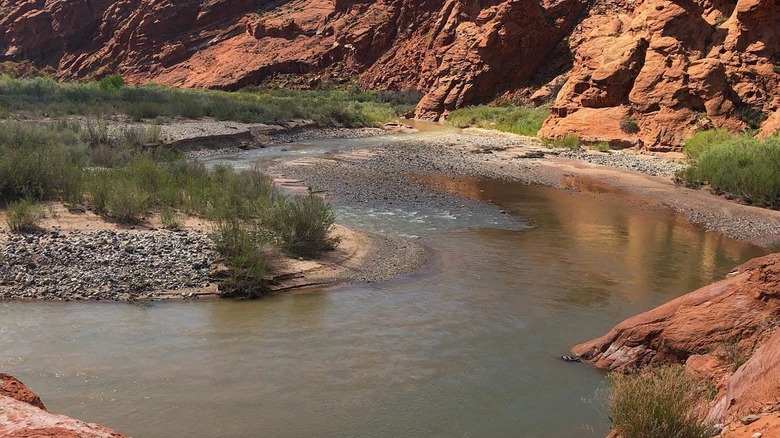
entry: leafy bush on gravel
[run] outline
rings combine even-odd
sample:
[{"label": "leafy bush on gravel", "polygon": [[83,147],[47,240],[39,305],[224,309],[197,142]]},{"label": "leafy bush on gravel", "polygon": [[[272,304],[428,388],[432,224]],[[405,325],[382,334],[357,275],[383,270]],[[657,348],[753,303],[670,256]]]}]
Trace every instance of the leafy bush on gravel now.
[{"label": "leafy bush on gravel", "polygon": [[231,219],[218,221],[212,234],[216,250],[223,258],[225,265],[231,269],[230,276],[219,285],[220,296],[227,298],[242,298],[247,299],[261,297],[269,292],[264,282],[265,266],[265,257],[263,250],[265,243],[261,233],[252,229],[245,223],[237,219]]},{"label": "leafy bush on gravel", "polygon": [[32,231],[38,228],[40,221],[45,218],[45,209],[40,205],[32,203],[26,200],[10,203],[6,208],[6,223],[9,229],[13,232],[25,232]]},{"label": "leafy bush on gravel", "polygon": [[329,206],[322,198],[310,194],[306,196],[298,196],[281,200],[276,205],[272,228],[280,240],[280,247],[291,255],[299,257],[311,257],[323,251],[334,249],[338,243],[338,239],[331,236],[331,233],[335,218]]},{"label": "leafy bush on gravel", "polygon": [[606,377],[611,390],[607,401],[613,428],[623,438],[651,438],[664,437],[687,438],[702,438],[710,436],[710,431],[704,422],[705,411],[700,407],[703,385],[686,373],[685,368],[680,365],[668,365],[631,374],[613,373]]},{"label": "leafy bush on gravel", "polygon": [[694,148],[696,158],[689,168],[677,175],[679,182],[689,186],[694,186],[707,184],[715,191],[737,197],[748,203],[771,208],[780,208],[780,136],[771,137],[763,141],[744,136],[733,136],[713,133],[709,134],[714,140],[700,151]]},{"label": "leafy bush on gravel", "polygon": [[549,109],[545,107],[505,106],[497,106],[479,105],[459,109],[454,111],[447,116],[447,121],[458,128],[475,127],[486,129],[491,129],[529,136],[535,136],[541,128],[542,124],[549,114]]}]

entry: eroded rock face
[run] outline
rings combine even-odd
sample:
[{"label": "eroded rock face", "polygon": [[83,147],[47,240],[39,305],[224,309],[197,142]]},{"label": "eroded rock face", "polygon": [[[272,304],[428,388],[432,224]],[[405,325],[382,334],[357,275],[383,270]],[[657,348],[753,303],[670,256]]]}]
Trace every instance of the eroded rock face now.
[{"label": "eroded rock face", "polygon": [[776,330],[780,322],[780,253],[752,260],[736,268],[728,278],[678,298],[655,309],[628,319],[600,338],[575,346],[573,351],[587,361],[600,368],[618,371],[664,363],[684,363],[689,370],[713,382],[719,393],[709,415],[709,421],[718,422],[750,413],[763,412],[769,407],[775,408],[780,390],[780,331]]},{"label": "eroded rock face", "polygon": [[417,111],[417,116],[434,119],[455,108],[494,96],[535,76],[546,57],[585,14],[586,0],[486,0],[391,0],[369,1],[329,0],[291,0],[273,9],[280,2],[241,0],[94,0],[0,0],[0,60],[32,60],[40,66],[53,65],[61,78],[83,78],[119,72],[131,83],[152,81],[174,86],[234,89],[260,82],[276,74],[304,76],[295,85],[309,87],[324,82],[340,82],[357,76],[365,87],[394,90],[415,89],[427,92]]},{"label": "eroded rock face", "polygon": [[7,437],[32,438],[123,438],[124,436],[106,427],[47,412],[40,398],[14,377],[4,374],[0,374],[0,436]]},{"label": "eroded rock face", "polygon": [[[780,87],[780,8],[776,0],[600,0],[590,5],[584,0],[290,0],[285,2],[241,0],[0,0],[0,60],[31,60],[40,67],[53,67],[61,79],[99,76],[119,72],[131,83],[156,82],[173,86],[236,89],[280,76],[293,78],[286,85],[305,88],[357,78],[367,88],[396,90],[415,89],[425,93],[415,116],[434,120],[456,108],[504,94],[530,97],[542,103],[561,87],[541,135],[554,138],[574,133],[586,141],[607,141],[617,146],[634,146],[657,150],[677,149],[695,130],[707,127],[738,129],[762,126],[764,136],[777,129]],[[542,93],[518,92],[544,80],[556,81]]]},{"label": "eroded rock face", "polygon": [[39,396],[31,391],[21,382],[17,379],[7,374],[0,373],[0,396],[10,397],[44,410],[46,409]]},{"label": "eroded rock face", "polygon": [[[576,57],[571,73],[552,107],[552,114],[539,134],[546,137],[559,137],[573,132],[588,140],[638,146],[656,150],[678,149],[685,139],[701,128],[714,127],[738,130],[758,127],[769,114],[775,122],[766,124],[766,131],[775,130],[780,94],[780,77],[775,66],[780,58],[780,8],[775,0],[740,0],[733,2],[714,0],[645,0],[632,2],[613,1],[597,3],[568,40]],[[625,129],[632,120],[639,129],[637,133]]]}]

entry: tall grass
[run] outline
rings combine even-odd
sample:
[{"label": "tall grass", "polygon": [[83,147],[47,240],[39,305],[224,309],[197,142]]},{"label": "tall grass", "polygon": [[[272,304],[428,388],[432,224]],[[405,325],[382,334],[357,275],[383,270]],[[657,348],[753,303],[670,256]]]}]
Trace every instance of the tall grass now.
[{"label": "tall grass", "polygon": [[715,129],[713,130],[706,130],[698,132],[684,142],[684,152],[687,157],[692,159],[696,159],[707,149],[711,146],[717,144],[736,138],[738,135],[731,132],[725,129]]},{"label": "tall grass", "polygon": [[276,204],[276,213],[273,219],[273,228],[280,241],[281,248],[291,255],[299,257],[311,257],[323,251],[334,249],[339,240],[330,234],[335,221],[334,215],[326,202],[317,196],[311,195],[288,198]]},{"label": "tall grass", "polygon": [[45,211],[43,206],[32,203],[26,200],[10,203],[6,209],[6,224],[12,232],[23,232],[32,231],[38,228],[40,221],[45,218]]},{"label": "tall grass", "polygon": [[154,85],[137,87],[123,85],[121,78],[87,83],[59,83],[46,78],[16,79],[0,75],[0,108],[15,114],[57,117],[69,115],[96,115],[117,114],[126,115],[137,121],[162,117],[200,118],[205,117],[243,122],[275,123],[298,119],[309,119],[328,126],[358,127],[371,126],[390,120],[411,110],[416,102],[410,102],[411,93],[400,93],[394,98],[392,94],[355,90],[320,90],[312,91],[268,90],[229,92],[210,90],[177,89]]},{"label": "tall grass", "polygon": [[232,274],[222,287],[225,296],[251,298],[264,294],[265,245],[276,244],[290,255],[308,257],[335,247],[338,241],[331,236],[334,218],[329,205],[316,196],[290,197],[277,191],[270,180],[257,169],[237,171],[228,166],[217,166],[210,172],[202,163],[189,161],[179,155],[146,145],[149,133],[120,134],[119,138],[105,137],[99,121],[90,127],[57,123],[33,125],[15,122],[0,122],[0,205],[8,205],[8,224],[11,229],[21,231],[33,227],[41,217],[33,203],[41,201],[61,201],[69,205],[87,208],[109,219],[124,223],[142,223],[150,214],[159,213],[164,226],[174,228],[183,214],[193,214],[218,224],[212,236]]},{"label": "tall grass", "polygon": [[705,411],[700,404],[703,394],[703,385],[687,374],[682,365],[667,365],[633,374],[611,373],[607,379],[610,388],[610,392],[607,403],[611,412],[610,418],[614,429],[622,438],[704,438],[710,436],[709,429],[704,422]]},{"label": "tall grass", "polygon": [[748,203],[773,208],[780,208],[780,136],[774,136],[763,141],[743,136],[732,136],[716,133],[709,134],[713,140],[705,147],[695,146],[690,154],[696,158],[690,167],[678,175],[679,179],[687,185],[707,184],[716,191],[738,197]]},{"label": "tall grass", "polygon": [[503,106],[493,106],[481,105],[472,106],[456,110],[449,114],[446,121],[459,128],[474,127],[496,130],[530,136],[535,136],[541,128],[542,124],[549,114],[549,109],[545,107]]}]

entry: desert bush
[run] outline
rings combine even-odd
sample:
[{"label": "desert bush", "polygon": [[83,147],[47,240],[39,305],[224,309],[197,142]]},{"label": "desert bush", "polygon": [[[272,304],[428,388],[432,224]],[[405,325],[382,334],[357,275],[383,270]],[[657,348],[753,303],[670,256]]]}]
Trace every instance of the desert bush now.
[{"label": "desert bush", "polygon": [[106,201],[107,214],[118,221],[124,223],[132,224],[141,222],[145,218],[150,199],[150,195],[145,191],[131,181],[126,179],[120,179],[108,182],[108,189]]},{"label": "desert bush", "polygon": [[335,221],[333,213],[329,205],[320,197],[311,194],[306,196],[299,196],[278,200],[275,207],[275,212],[271,227],[280,242],[280,247],[289,254],[298,257],[312,257],[323,251],[334,249],[338,243],[338,239],[330,235]]},{"label": "desert bush", "polygon": [[622,438],[704,438],[710,436],[708,427],[704,423],[705,411],[700,403],[703,396],[704,385],[686,373],[685,368],[680,365],[667,365],[631,374],[611,373],[607,379],[610,389],[607,403],[611,413],[610,417],[613,428]]},{"label": "desert bush", "polygon": [[482,105],[458,109],[448,115],[447,120],[450,124],[460,128],[473,127],[503,131],[522,135],[535,136],[541,128],[542,124],[549,114],[549,109],[544,107],[508,106],[498,107]]},{"label": "desert bush", "polygon": [[714,145],[701,154],[695,166],[698,172],[699,177],[717,191],[729,193],[739,197],[749,203],[774,208],[780,207],[780,138],[776,137],[763,141],[748,138],[738,138]]},{"label": "desert bush", "polygon": [[611,147],[609,143],[607,142],[596,142],[598,143],[593,143],[588,145],[588,149],[597,151],[602,152],[607,152],[611,151]]},{"label": "desert bush", "polygon": [[578,136],[574,135],[565,135],[567,136],[557,138],[552,140],[552,146],[557,148],[576,149],[580,148],[580,140]]},{"label": "desert bush", "polygon": [[13,232],[26,232],[36,230],[41,220],[45,218],[45,210],[43,206],[29,202],[28,200],[21,200],[23,201],[13,202],[7,205],[6,210],[6,223],[9,229]]},{"label": "desert bush", "polygon": [[639,126],[636,120],[632,118],[625,118],[620,121],[620,129],[624,132],[628,134],[637,134],[640,130]]},{"label": "desert bush", "polygon": [[160,210],[160,220],[163,228],[171,230],[176,230],[182,227],[182,216],[174,208],[166,206]]},{"label": "desert bush", "polygon": [[117,89],[121,88],[125,84],[123,78],[119,75],[112,75],[103,78],[98,81],[99,86],[102,90]]},{"label": "desert bush", "polygon": [[264,242],[261,237],[244,223],[236,218],[217,222],[211,237],[215,244],[215,248],[222,257],[225,265],[230,269],[230,276],[219,285],[220,296],[227,298],[256,298],[267,294],[268,290],[264,279],[265,269],[265,258],[263,252]]},{"label": "desert bush", "polygon": [[695,159],[699,157],[702,153],[712,145],[727,141],[735,138],[738,136],[724,129],[716,129],[714,130],[706,130],[697,132],[691,137],[684,142],[684,147],[683,151],[688,158]]}]

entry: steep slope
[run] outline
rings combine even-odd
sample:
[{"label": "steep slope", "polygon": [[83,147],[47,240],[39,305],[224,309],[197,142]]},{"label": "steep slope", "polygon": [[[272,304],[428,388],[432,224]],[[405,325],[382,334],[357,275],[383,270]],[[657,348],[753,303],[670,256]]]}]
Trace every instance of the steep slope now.
[{"label": "steep slope", "polygon": [[417,112],[418,116],[435,119],[447,111],[491,96],[535,75],[543,59],[585,14],[586,0],[563,0],[553,3],[519,0],[389,0],[371,1],[327,0],[258,1],[242,0],[99,0],[95,1],[35,0],[0,0],[0,47],[0,60],[32,60],[40,66],[53,65],[61,78],[82,78],[118,72],[134,84],[152,81],[173,86],[236,89],[282,74],[304,75],[303,85],[314,86],[322,82],[340,82],[361,74],[360,81],[370,88],[401,90],[412,88],[428,91]]},{"label": "steep slope", "polygon": [[0,0],[0,61],[31,61],[40,68],[52,67],[60,79],[87,78],[119,72],[131,83],[155,82],[174,86],[234,89],[281,77],[288,86],[309,87],[355,79],[368,88],[397,90],[416,89],[426,93],[415,112],[417,117],[435,119],[458,107],[488,100],[502,94],[528,96],[527,88],[555,78],[536,101],[552,96],[565,79],[541,135],[552,138],[574,133],[588,141],[608,141],[617,145],[663,150],[679,148],[684,137],[707,126],[741,129],[763,126],[765,135],[780,127],[780,7],[777,0],[599,0],[594,3],[582,0],[49,0]]}]

